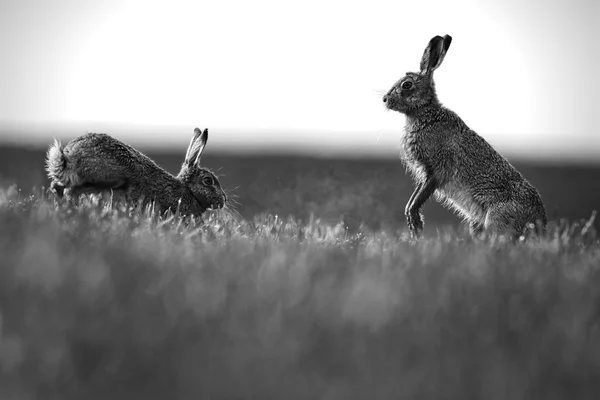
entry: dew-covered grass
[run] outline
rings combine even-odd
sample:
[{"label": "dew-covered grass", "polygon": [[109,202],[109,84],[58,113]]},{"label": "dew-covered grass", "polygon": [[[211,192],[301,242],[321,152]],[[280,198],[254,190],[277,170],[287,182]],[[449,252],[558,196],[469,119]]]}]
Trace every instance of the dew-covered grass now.
[{"label": "dew-covered grass", "polygon": [[472,241],[464,231],[448,228],[414,242],[404,233],[346,229],[343,224],[325,224],[314,218],[303,222],[264,214],[248,221],[227,213],[208,213],[202,221],[188,221],[174,215],[156,216],[144,210],[130,210],[86,200],[76,207],[58,203],[40,192],[24,199],[13,186],[0,190],[0,399],[586,399],[600,398],[600,245],[591,221],[553,221],[545,235],[511,243],[496,240]]}]

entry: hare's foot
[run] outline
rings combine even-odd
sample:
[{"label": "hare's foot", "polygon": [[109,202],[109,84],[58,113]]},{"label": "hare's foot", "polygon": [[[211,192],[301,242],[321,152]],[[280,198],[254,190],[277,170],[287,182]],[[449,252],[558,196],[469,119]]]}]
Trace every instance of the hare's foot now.
[{"label": "hare's foot", "polygon": [[51,192],[59,198],[62,198],[64,193],[65,188],[60,182],[56,181],[52,181],[49,188]]},{"label": "hare's foot", "polygon": [[68,188],[65,188],[64,193],[65,197],[67,198],[69,202],[75,205],[79,205],[79,200],[82,195],[93,193],[97,193],[99,192],[98,188],[94,185],[85,183],[78,185],[72,186]]},{"label": "hare's foot", "polygon": [[405,210],[409,228],[414,237],[419,237],[421,232],[423,229],[423,218],[420,212],[420,210],[423,205],[432,195],[438,186],[438,181],[431,173],[424,181],[418,184],[409,201]]},{"label": "hare's foot", "polygon": [[517,213],[511,204],[504,204],[491,207],[486,214],[484,224],[485,231],[489,234],[497,236],[514,236],[519,237],[521,234],[523,224],[519,224],[514,217]]},{"label": "hare's foot", "polygon": [[469,224],[469,232],[472,238],[477,239],[481,238],[484,231],[484,226],[483,222],[479,221],[471,221]]},{"label": "hare's foot", "polygon": [[78,203],[79,192],[75,189],[71,187],[66,187],[61,183],[57,181],[53,181],[50,185],[49,191],[53,193],[58,199],[65,199],[68,203],[72,204],[77,205]]},{"label": "hare's foot", "polygon": [[63,195],[64,193],[64,198],[71,204],[75,205],[75,206],[79,204],[79,198],[80,192],[77,191],[72,188],[64,188]]},{"label": "hare's foot", "polygon": [[421,233],[423,229],[423,220],[421,215],[419,211],[414,209],[410,210],[406,213],[407,222],[411,235],[416,238],[421,236]]}]

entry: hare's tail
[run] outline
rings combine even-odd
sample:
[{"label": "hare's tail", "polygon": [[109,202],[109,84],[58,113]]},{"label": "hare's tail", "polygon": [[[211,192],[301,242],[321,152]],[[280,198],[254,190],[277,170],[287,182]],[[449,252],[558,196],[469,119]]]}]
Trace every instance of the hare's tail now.
[{"label": "hare's tail", "polygon": [[46,158],[46,170],[50,179],[54,181],[62,182],[65,172],[67,164],[67,161],[63,152],[63,148],[59,140],[55,139],[53,143],[49,147],[47,151]]}]

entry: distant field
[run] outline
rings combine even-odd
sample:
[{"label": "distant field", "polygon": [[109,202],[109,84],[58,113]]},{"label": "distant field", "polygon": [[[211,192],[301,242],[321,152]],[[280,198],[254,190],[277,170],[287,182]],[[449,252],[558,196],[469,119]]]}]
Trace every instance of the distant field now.
[{"label": "distant field", "polygon": [[[204,225],[190,225],[174,217],[160,219],[136,211],[114,210],[85,201],[79,208],[58,206],[42,196],[25,197],[13,187],[0,190],[0,399],[146,399],[300,399],[355,400],[374,399],[593,400],[600,398],[600,249],[597,233],[589,224],[552,223],[547,236],[515,244],[476,242],[451,228],[413,244],[404,236],[377,231],[351,233],[341,224],[266,217],[235,221],[215,213],[206,215]],[[336,176],[324,161],[318,170]]]},{"label": "distant field", "polygon": [[[236,208],[244,218],[251,218],[258,214],[276,214],[282,217],[292,216],[306,222],[311,214],[329,223],[337,223],[343,218],[345,225],[354,230],[362,224],[371,229],[392,232],[405,229],[404,206],[414,188],[399,160],[347,159],[326,159],[291,156],[231,156],[214,154],[209,151],[203,157],[204,165],[218,172],[224,185],[241,205]],[[600,209],[600,164],[595,166],[538,165],[516,164],[519,169],[540,191],[551,219],[564,218],[573,219],[588,218],[593,209]],[[44,149],[33,150],[15,147],[0,147],[0,184],[16,183],[26,194],[31,188],[48,184],[43,169]],[[457,217],[431,200],[425,205],[426,234],[435,234],[435,229],[449,224],[456,225],[460,222]],[[171,172],[176,173],[181,165],[183,154],[177,153],[149,153],[157,162]]]}]

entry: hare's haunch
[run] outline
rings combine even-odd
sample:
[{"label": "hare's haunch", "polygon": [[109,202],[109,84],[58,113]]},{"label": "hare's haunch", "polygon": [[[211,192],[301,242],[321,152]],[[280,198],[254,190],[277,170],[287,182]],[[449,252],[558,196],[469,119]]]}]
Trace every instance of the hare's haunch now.
[{"label": "hare's haunch", "polygon": [[200,216],[206,209],[223,207],[226,201],[226,196],[216,176],[209,170],[200,166],[200,158],[208,139],[208,130],[201,131],[196,128],[186,154],[185,160],[178,175],[174,176],[160,167],[148,157],[132,147],[108,135],[99,133],[90,133],[71,140],[64,148],[57,139],[47,150],[46,169],[51,180],[51,190],[60,197],[64,195],[68,198],[76,200],[80,194],[105,192],[111,190],[115,193],[124,195],[127,202],[146,204],[153,201],[155,208],[162,212],[179,210],[182,214]]},{"label": "hare's haunch", "polygon": [[424,52],[418,73],[409,72],[394,85],[383,98],[386,108],[406,114],[406,123],[402,140],[403,160],[416,183],[416,188],[406,205],[405,212],[409,228],[413,235],[418,235],[424,226],[420,210],[424,203],[433,195],[441,202],[457,211],[469,224],[471,235],[476,236],[484,232],[519,236],[530,223],[546,226],[547,221],[546,212],[539,193],[521,174],[484,139],[468,127],[456,113],[442,106],[437,97],[432,73],[441,65],[452,40],[449,35],[433,37]]}]

